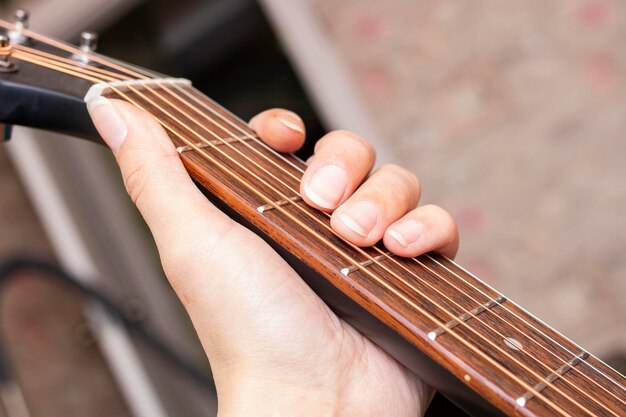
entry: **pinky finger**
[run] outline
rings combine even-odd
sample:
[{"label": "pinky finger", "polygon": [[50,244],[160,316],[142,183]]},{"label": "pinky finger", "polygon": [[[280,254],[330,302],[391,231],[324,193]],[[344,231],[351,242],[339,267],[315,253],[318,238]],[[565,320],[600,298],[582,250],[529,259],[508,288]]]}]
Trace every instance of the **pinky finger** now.
[{"label": "pinky finger", "polygon": [[386,247],[395,254],[406,257],[415,257],[431,251],[453,258],[458,250],[459,242],[459,236],[457,226],[451,215],[441,208],[434,205],[425,205],[417,208],[408,213],[388,227],[384,234],[383,241]]}]

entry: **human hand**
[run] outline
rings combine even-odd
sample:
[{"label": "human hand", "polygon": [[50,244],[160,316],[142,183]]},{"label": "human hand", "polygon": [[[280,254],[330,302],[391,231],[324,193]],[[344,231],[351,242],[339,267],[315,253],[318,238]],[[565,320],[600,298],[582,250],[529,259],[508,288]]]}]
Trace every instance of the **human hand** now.
[{"label": "human hand", "polygon": [[[87,103],[95,125],[114,153],[121,170],[128,193],[141,212],[155,238],[166,275],[187,310],[211,364],[219,399],[219,413],[222,417],[338,415],[345,416],[414,416],[423,414],[432,394],[430,389],[401,365],[332,312],[286,263],[261,239],[217,210],[195,186],[187,174],[173,145],[160,125],[150,116],[128,103],[99,98]],[[369,246],[382,239],[389,250],[401,256],[416,256],[432,250],[453,257],[458,246],[458,235],[454,221],[443,209],[428,205],[416,208],[420,194],[418,181],[413,174],[397,166],[385,165],[369,175],[374,162],[374,152],[368,143],[352,133],[337,130],[317,142],[314,155],[302,179],[301,195],[308,204],[332,214],[331,225],[339,235],[359,246]],[[275,108],[262,113],[250,121],[262,140],[278,151],[293,152],[304,142],[304,127],[298,115]]]}]

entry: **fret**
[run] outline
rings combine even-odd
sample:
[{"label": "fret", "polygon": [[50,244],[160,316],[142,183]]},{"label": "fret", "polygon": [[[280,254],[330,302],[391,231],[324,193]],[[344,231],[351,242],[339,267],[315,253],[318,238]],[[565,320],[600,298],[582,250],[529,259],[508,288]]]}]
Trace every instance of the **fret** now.
[{"label": "fret", "polygon": [[488,301],[488,302],[480,306],[475,308],[469,312],[461,315],[456,319],[451,320],[445,324],[445,326],[436,329],[428,333],[428,338],[433,341],[440,335],[446,332],[446,331],[454,328],[460,324],[460,322],[466,322],[472,318],[486,311],[503,303],[507,300],[505,297],[500,297],[496,299]]},{"label": "fret", "polygon": [[[390,252],[385,252],[381,254],[376,256],[371,259],[359,262],[360,267],[367,267],[373,264],[373,263],[383,261],[388,258],[389,258],[395,255]],[[358,271],[360,268],[355,265],[350,265],[352,266],[345,267],[340,270],[341,273],[346,276],[351,273]]]},{"label": "fret", "polygon": [[590,411],[599,415],[621,416],[618,401],[619,398],[625,399],[623,392],[621,397],[615,395],[603,386],[600,379],[587,366],[580,366],[570,370],[565,378],[557,380],[550,376],[555,369],[560,369],[569,363],[572,357],[579,355],[582,349],[577,350],[572,354],[566,354],[566,350],[554,344],[545,333],[532,334],[524,314],[517,317],[510,315],[511,305],[507,303],[493,308],[468,321],[469,328],[457,328],[456,331],[465,337],[472,337],[472,334],[481,334],[495,345],[500,347],[500,352],[491,351],[490,355],[497,358],[499,362],[508,367],[515,361],[521,362],[526,372],[522,374],[534,378],[531,382],[533,387],[539,383],[547,384],[542,390],[544,396],[565,407],[573,401],[579,404],[575,408],[584,409],[583,415],[588,415]]},{"label": "fret", "polygon": [[271,210],[276,208],[277,207],[283,207],[293,202],[294,203],[299,203],[303,201],[302,197],[300,196],[296,196],[292,197],[288,198],[290,199],[276,201],[272,203],[261,206],[260,205],[257,209],[260,213],[264,213]]},{"label": "fret", "polygon": [[[566,364],[565,364],[552,373],[546,376],[544,381],[539,382],[533,387],[535,391],[540,392],[547,388],[549,383],[550,384],[554,382],[563,376],[574,367],[589,357],[589,353],[585,352],[581,352],[578,356],[575,357]],[[531,399],[535,396],[533,392],[527,391],[526,393],[516,399],[516,403],[521,407],[524,407],[528,402]]]},{"label": "fret", "polygon": [[146,91],[150,88],[161,88],[163,84],[188,87],[191,86],[191,81],[181,78],[158,78],[156,79],[135,79],[127,81],[112,81],[104,83],[97,83],[92,86],[84,97],[84,101],[87,102],[94,97],[109,95],[116,91],[121,91],[125,93],[131,92],[134,90]]},{"label": "fret", "polygon": [[[500,325],[504,329],[513,330],[519,322],[524,330],[521,339],[542,348],[539,357],[545,355],[558,359],[558,366],[568,362],[571,357],[584,350],[579,346],[538,319],[515,303],[509,300],[504,309],[499,309],[498,313]],[[578,367],[567,376],[576,384],[582,386],[590,392],[598,393],[600,397],[610,403],[618,402],[621,406],[625,407],[626,393],[626,378],[592,356],[591,356]],[[435,267],[439,267],[442,274],[449,274],[467,282],[487,292],[497,293],[485,283],[458,265],[442,257],[432,255]],[[626,415],[626,408],[621,408],[622,413]]]},{"label": "fret", "polygon": [[[163,90],[163,86],[146,83],[143,89],[138,89],[130,85],[127,91],[116,89],[106,94],[107,97],[120,98],[128,97],[141,107],[158,116],[160,121],[181,134],[187,140],[183,140],[179,137],[170,135],[177,148],[185,146],[191,147],[191,143],[207,143],[206,148],[212,148],[216,145],[208,144],[213,141],[221,141],[252,136],[251,132],[245,130],[241,131],[214,116],[210,116],[185,106],[179,107],[171,105],[179,100],[168,90]],[[235,143],[228,143],[231,147]]]},{"label": "fret", "polygon": [[233,137],[221,139],[216,139],[199,142],[194,143],[194,146],[188,145],[180,146],[176,148],[177,152],[181,153],[195,150],[195,148],[203,148],[215,146],[219,146],[227,144],[231,144],[248,140],[253,139],[253,137],[243,136]]}]

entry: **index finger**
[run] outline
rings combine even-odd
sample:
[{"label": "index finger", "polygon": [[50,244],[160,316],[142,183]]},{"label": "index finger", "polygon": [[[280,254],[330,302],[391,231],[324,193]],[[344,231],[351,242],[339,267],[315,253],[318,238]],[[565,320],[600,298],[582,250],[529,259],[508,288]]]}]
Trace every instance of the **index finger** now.
[{"label": "index finger", "polygon": [[278,108],[265,111],[252,118],[249,124],[258,134],[262,141],[274,149],[280,152],[290,153],[296,151],[303,145],[305,138],[305,128],[302,119],[295,113],[288,110]]}]

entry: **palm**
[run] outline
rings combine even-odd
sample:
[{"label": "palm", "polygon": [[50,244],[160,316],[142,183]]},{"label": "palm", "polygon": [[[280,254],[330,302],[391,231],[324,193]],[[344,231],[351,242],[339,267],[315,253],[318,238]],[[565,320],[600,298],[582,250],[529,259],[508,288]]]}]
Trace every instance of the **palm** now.
[{"label": "palm", "polygon": [[[340,415],[371,416],[387,415],[402,416],[418,416],[427,396],[424,385],[398,363],[347,323],[339,319],[274,251],[259,238],[235,224],[219,241],[219,263],[214,257],[217,253],[208,256],[199,253],[194,259],[204,259],[193,273],[201,275],[205,278],[191,281],[205,283],[192,292],[197,296],[201,296],[205,305],[213,310],[212,327],[222,329],[228,326],[228,338],[224,340],[223,333],[202,337],[202,341],[212,362],[217,381],[233,372],[232,367],[246,366],[245,375],[253,375],[244,382],[255,387],[266,386],[282,391],[288,389],[333,396],[339,393],[340,407],[351,412],[341,412]],[[197,245],[214,225],[208,222],[198,229],[194,247],[206,248],[210,243]],[[218,292],[222,294],[238,294],[237,300],[209,296]],[[229,254],[254,254],[254,256],[229,256]],[[228,280],[211,278],[228,276]]]}]

